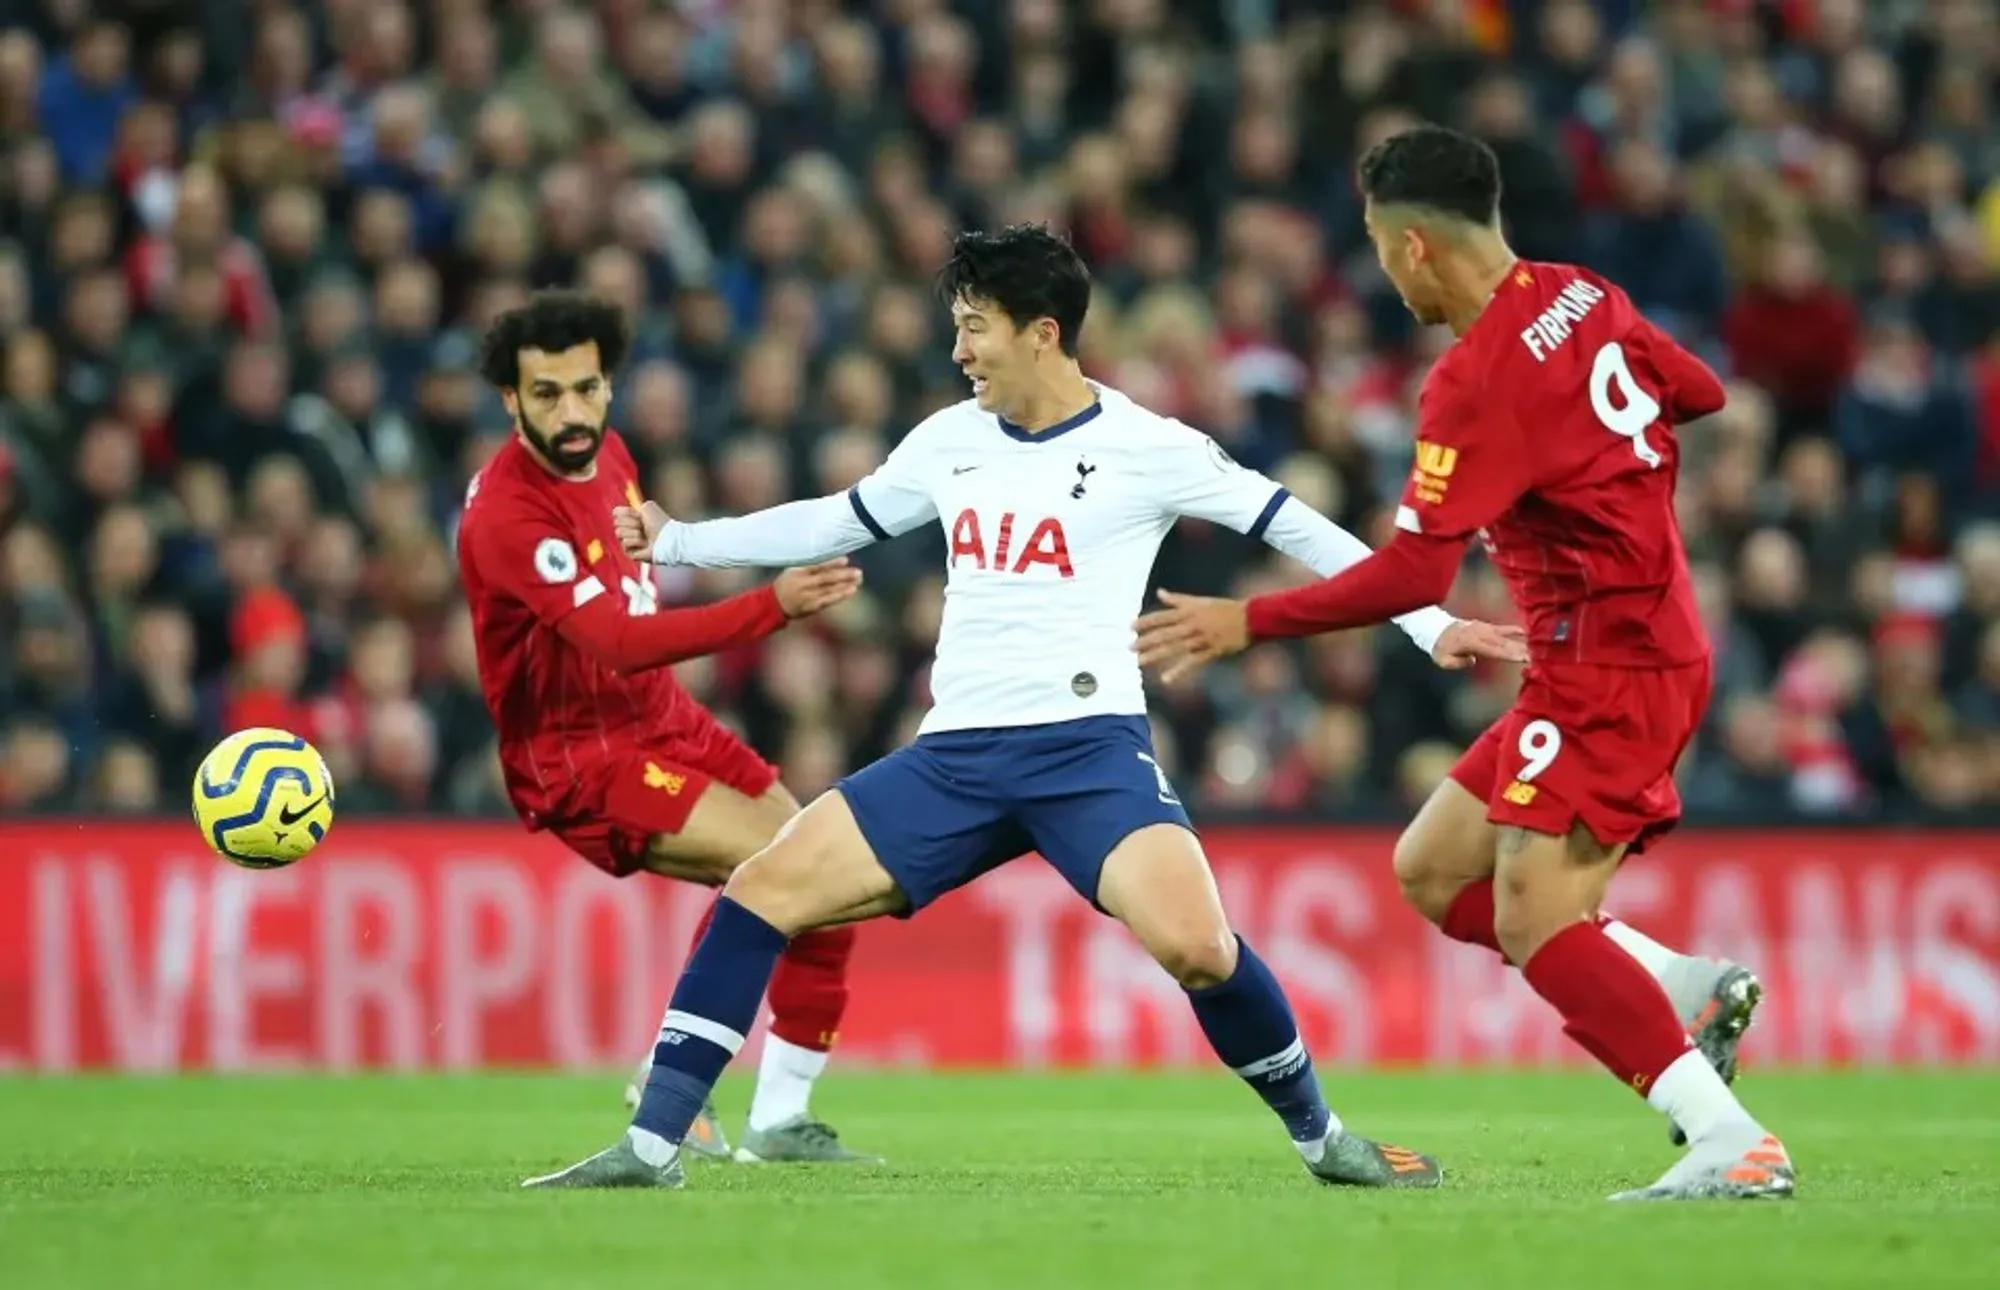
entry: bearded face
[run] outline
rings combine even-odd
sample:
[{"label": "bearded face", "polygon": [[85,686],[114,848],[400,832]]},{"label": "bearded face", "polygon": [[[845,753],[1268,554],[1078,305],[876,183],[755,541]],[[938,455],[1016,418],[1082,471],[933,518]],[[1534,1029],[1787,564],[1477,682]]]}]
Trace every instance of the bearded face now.
[{"label": "bearded face", "polygon": [[552,353],[536,349],[523,349],[519,356],[520,384],[507,393],[507,403],[524,440],[557,474],[574,475],[589,471],[603,443],[611,392],[595,342]]}]

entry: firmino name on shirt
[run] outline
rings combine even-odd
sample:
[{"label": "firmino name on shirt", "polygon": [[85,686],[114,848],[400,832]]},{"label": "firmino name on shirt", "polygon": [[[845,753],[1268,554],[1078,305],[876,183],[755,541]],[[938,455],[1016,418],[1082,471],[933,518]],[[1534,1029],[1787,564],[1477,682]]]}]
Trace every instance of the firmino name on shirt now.
[{"label": "firmino name on shirt", "polygon": [[1586,281],[1579,279],[1567,284],[1548,307],[1521,334],[1521,338],[1539,363],[1545,363],[1548,356],[1569,338],[1575,327],[1606,295],[1603,290]]}]

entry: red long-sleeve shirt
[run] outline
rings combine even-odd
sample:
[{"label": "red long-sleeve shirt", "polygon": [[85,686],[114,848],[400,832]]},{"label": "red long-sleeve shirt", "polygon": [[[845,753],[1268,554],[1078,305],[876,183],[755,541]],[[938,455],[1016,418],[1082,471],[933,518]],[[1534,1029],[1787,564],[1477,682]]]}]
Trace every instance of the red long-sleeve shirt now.
[{"label": "red long-sleeve shirt", "polygon": [[1247,621],[1253,639],[1304,635],[1373,623],[1439,601],[1449,591],[1466,541],[1479,535],[1528,621],[1530,652],[1538,660],[1644,667],[1692,662],[1708,653],[1673,507],[1679,448],[1672,427],[1722,408],[1725,391],[1711,370],[1645,319],[1617,287],[1571,266],[1522,262],[1510,273],[1478,319],[1434,367],[1421,394],[1415,466],[1397,513],[1395,538],[1372,556],[1327,581],[1250,600]]},{"label": "red long-sleeve shirt", "polygon": [[670,664],[756,642],[785,626],[787,619],[769,585],[705,607],[660,608],[649,568],[636,564],[619,546],[611,523],[614,507],[639,501],[634,465],[616,432],[608,432],[591,479],[557,478],[542,467],[516,438],[474,480],[460,524],[458,542],[460,570],[473,620],[482,692],[495,724],[509,797],[530,826],[563,814],[568,794],[591,764],[671,734],[702,711],[669,670]]},{"label": "red long-sleeve shirt", "polygon": [[1464,540],[1439,540],[1401,533],[1366,559],[1324,581],[1252,598],[1248,605],[1248,624],[1253,640],[1299,637],[1378,623],[1443,601],[1449,593],[1464,551]]}]

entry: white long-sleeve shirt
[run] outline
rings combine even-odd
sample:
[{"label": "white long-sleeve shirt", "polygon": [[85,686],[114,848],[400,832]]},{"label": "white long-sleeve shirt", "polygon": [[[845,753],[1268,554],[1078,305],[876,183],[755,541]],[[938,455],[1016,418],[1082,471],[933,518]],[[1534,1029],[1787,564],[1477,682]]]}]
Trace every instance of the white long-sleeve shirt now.
[{"label": "white long-sleeve shirt", "polygon": [[[819,562],[941,519],[948,547],[944,616],[931,682],[935,702],[921,732],[1040,725],[1099,715],[1144,715],[1146,709],[1133,632],[1160,543],[1181,516],[1204,518],[1259,539],[1327,577],[1368,556],[1366,543],[1295,499],[1271,478],[1239,466],[1207,435],[1141,407],[1114,389],[1098,386],[1099,403],[1064,424],[1031,435],[966,402],[941,410],[916,427],[879,468],[846,493],[795,502],[740,517],[667,525],[656,539],[652,559],[662,565],[783,567]],[[1396,622],[1427,654],[1453,619],[1439,608],[1406,614]]]}]

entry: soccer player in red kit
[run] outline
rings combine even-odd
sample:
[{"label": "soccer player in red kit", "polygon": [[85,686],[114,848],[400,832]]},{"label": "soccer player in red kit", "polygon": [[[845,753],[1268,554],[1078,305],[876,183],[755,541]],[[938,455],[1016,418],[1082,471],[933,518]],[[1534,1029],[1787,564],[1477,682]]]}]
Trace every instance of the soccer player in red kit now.
[{"label": "soccer player in red kit", "polygon": [[1673,426],[1721,409],[1725,395],[1713,372],[1642,317],[1618,288],[1575,266],[1518,261],[1500,233],[1498,163],[1482,142],[1430,125],[1385,140],[1360,164],[1367,223],[1385,271],[1419,322],[1450,325],[1459,339],[1431,369],[1420,396],[1416,459],[1389,544],[1335,578],[1243,602],[1162,594],[1170,607],[1139,622],[1141,658],[1175,676],[1256,641],[1362,627],[1446,597],[1469,539],[1478,536],[1528,620],[1530,661],[1517,702],[1468,752],[1399,844],[1398,871],[1416,904],[1451,935],[1499,950],[1562,1016],[1569,1035],[1685,1132],[1689,1153],[1654,1185],[1619,1198],[1789,1197],[1796,1178],[1785,1149],[1753,1119],[1690,1037],[1661,986],[1599,924],[1605,890],[1624,856],[1677,822],[1681,807],[1671,777],[1709,702],[1711,662],[1672,505],[1678,453]]},{"label": "soccer player in red kit", "polygon": [[[640,502],[635,465],[620,437],[607,426],[612,376],[627,350],[627,328],[615,305],[574,294],[550,291],[497,318],[484,340],[483,375],[500,390],[517,432],[470,484],[458,532],[459,565],[473,621],[482,691],[495,724],[508,797],[529,829],[550,831],[592,864],[620,878],[642,870],[715,887],[771,840],[799,808],[770,767],[679,686],[669,665],[761,639],[854,594],[860,575],[840,561],[782,573],[772,584],[709,606],[661,609],[650,573],[625,554],[613,531],[614,508]],[[768,990],[773,1019],[746,1134],[734,1157],[746,1161],[864,1161],[809,1111],[809,1096],[844,1012],[853,928],[829,928],[791,941]],[[704,1155],[730,1154],[710,1108],[700,1135]]]}]

